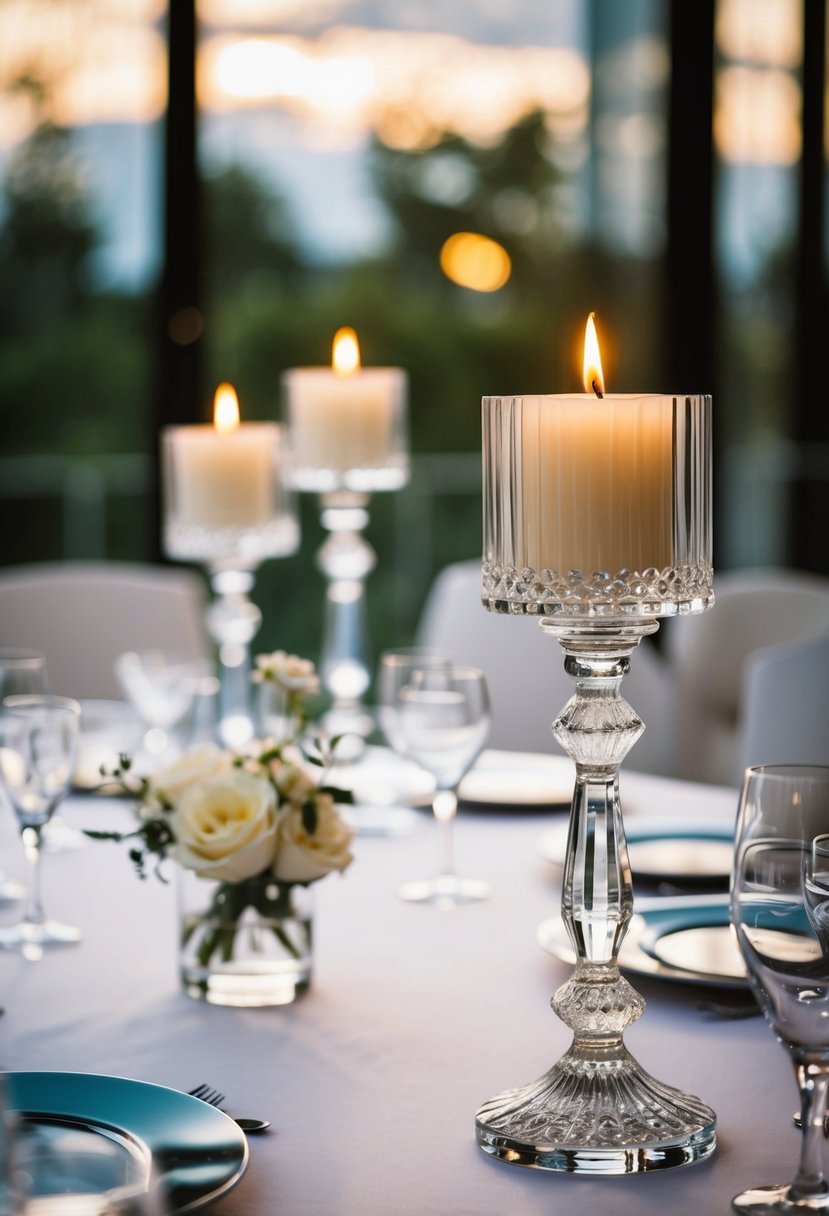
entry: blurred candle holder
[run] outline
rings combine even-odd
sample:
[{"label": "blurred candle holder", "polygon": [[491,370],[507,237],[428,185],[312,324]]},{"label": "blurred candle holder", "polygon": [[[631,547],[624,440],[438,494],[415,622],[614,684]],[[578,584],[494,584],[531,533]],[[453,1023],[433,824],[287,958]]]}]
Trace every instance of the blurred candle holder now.
[{"label": "blurred candle holder", "polygon": [[290,368],[282,377],[289,453],[287,478],[295,490],[319,494],[322,526],[328,534],[317,555],[317,564],[326,579],[325,613],[319,670],[322,684],[332,703],[322,722],[330,734],[348,736],[350,746],[337,752],[341,758],[360,755],[364,740],[373,732],[375,723],[362,704],[371,681],[370,647],[366,619],[365,581],[376,565],[376,553],[362,533],[368,524],[370,494],[398,490],[408,481],[409,467],[406,427],[408,383],[403,369],[391,367],[361,368],[357,335],[347,327],[335,334],[331,367]]},{"label": "blurred candle holder", "polygon": [[291,555],[299,548],[299,527],[294,501],[282,476],[279,425],[269,422],[240,424],[238,402],[232,386],[223,383],[215,394],[213,425],[167,427],[162,436],[165,503],[164,548],[169,558],[206,565],[215,598],[206,612],[206,625],[218,648],[220,678],[219,739],[228,747],[241,746],[254,735],[250,688],[250,645],[260,626],[263,615],[250,598],[256,570],[264,560]]},{"label": "blurred candle holder", "polygon": [[619,972],[617,957],[633,912],[633,893],[618,787],[618,767],[645,727],[619,692],[639,640],[657,630],[660,617],[704,611],[713,603],[711,556],[710,477],[711,399],[703,396],[601,396],[600,368],[584,378],[595,391],[582,396],[488,397],[483,400],[484,510],[483,604],[490,611],[539,617],[542,631],[559,641],[576,691],[552,726],[555,736],[577,765],[563,882],[562,917],[578,958],[573,976],[554,994],[553,1009],[574,1034],[571,1048],[541,1079],[485,1101],[476,1114],[477,1141],[485,1152],[510,1163],[568,1172],[614,1174],[648,1171],[703,1160],[716,1148],[716,1115],[706,1104],[652,1078],[624,1047],[623,1033],[644,1011],[644,1001]]}]

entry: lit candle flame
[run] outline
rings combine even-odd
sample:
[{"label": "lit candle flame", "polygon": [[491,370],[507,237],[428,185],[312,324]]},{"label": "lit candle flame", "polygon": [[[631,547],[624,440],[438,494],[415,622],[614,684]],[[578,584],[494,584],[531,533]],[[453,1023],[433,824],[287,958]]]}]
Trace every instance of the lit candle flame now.
[{"label": "lit candle flame", "polygon": [[359,345],[356,332],[351,327],[343,327],[337,331],[333,341],[332,364],[336,373],[343,376],[351,374],[360,369],[361,363]]},{"label": "lit candle flame", "polygon": [[591,312],[588,317],[585,331],[583,365],[583,382],[586,393],[594,393],[600,397],[604,395],[604,380],[595,322],[595,313]]},{"label": "lit candle flame", "polygon": [[217,431],[225,433],[234,430],[239,424],[240,420],[238,398],[235,390],[230,383],[222,383],[217,388],[214,399],[214,425]]}]

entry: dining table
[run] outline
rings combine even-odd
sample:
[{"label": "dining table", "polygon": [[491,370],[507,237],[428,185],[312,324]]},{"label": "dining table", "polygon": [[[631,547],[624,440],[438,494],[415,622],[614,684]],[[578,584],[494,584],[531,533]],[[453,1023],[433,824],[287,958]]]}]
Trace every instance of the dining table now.
[{"label": "dining table", "polygon": [[[434,873],[438,859],[437,826],[427,806],[414,812],[410,831],[395,835],[357,834],[351,868],[314,885],[314,973],[310,990],[294,1003],[277,1008],[232,1008],[209,1005],[185,995],[178,977],[176,887],[172,870],[141,879],[133,870],[125,844],[97,841],[43,858],[44,899],[50,914],[81,927],[83,940],[30,961],[11,951],[0,955],[0,1066],[6,1070],[76,1072],[130,1078],[186,1092],[203,1083],[223,1093],[229,1115],[268,1119],[270,1130],[249,1139],[249,1161],[238,1183],[215,1203],[216,1216],[577,1216],[710,1215],[729,1212],[731,1197],[748,1186],[792,1179],[799,1150],[793,1069],[762,1016],[729,1017],[729,1001],[744,994],[653,976],[634,977],[648,1008],[626,1034],[628,1048],[655,1077],[701,1098],[718,1112],[718,1147],[711,1158],[695,1165],[620,1176],[578,1175],[517,1167],[488,1157],[475,1142],[475,1111],[484,1099],[543,1074],[569,1046],[570,1033],[550,1009],[550,998],[572,969],[538,943],[538,925],[559,913],[562,871],[539,846],[546,833],[566,819],[566,806],[506,804],[462,806],[455,825],[458,869],[493,883],[491,899],[448,910],[398,899],[397,884]],[[640,820],[734,822],[739,791],[622,770],[621,793],[628,827]],[[76,792],[61,805],[60,817],[78,829],[128,831],[135,811],[128,799]],[[23,857],[12,812],[5,805],[0,814],[0,864],[7,875],[23,877]],[[0,917],[11,921],[20,908],[4,904]]]}]

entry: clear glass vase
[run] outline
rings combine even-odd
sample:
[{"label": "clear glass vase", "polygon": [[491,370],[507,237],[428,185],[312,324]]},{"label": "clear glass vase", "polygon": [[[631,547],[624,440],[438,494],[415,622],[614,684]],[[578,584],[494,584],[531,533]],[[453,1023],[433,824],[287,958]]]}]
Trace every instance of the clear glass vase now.
[{"label": "clear glass vase", "polygon": [[198,877],[193,871],[178,868],[178,888],[180,925],[180,974],[187,995],[212,1004],[241,1007],[288,1005],[309,988],[312,972],[312,892],[306,885],[279,883],[267,874],[234,883],[222,883]]}]

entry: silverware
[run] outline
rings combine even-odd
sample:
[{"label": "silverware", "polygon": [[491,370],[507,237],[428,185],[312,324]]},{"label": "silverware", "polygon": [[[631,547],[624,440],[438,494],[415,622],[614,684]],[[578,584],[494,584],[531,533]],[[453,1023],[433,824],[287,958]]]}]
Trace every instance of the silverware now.
[{"label": "silverware", "polygon": [[[223,1104],[226,1100],[225,1095],[205,1084],[201,1084],[188,1091],[190,1095],[218,1109],[222,1109]],[[255,1134],[266,1130],[271,1126],[270,1121],[245,1117],[233,1119],[239,1127],[247,1134]]]}]

